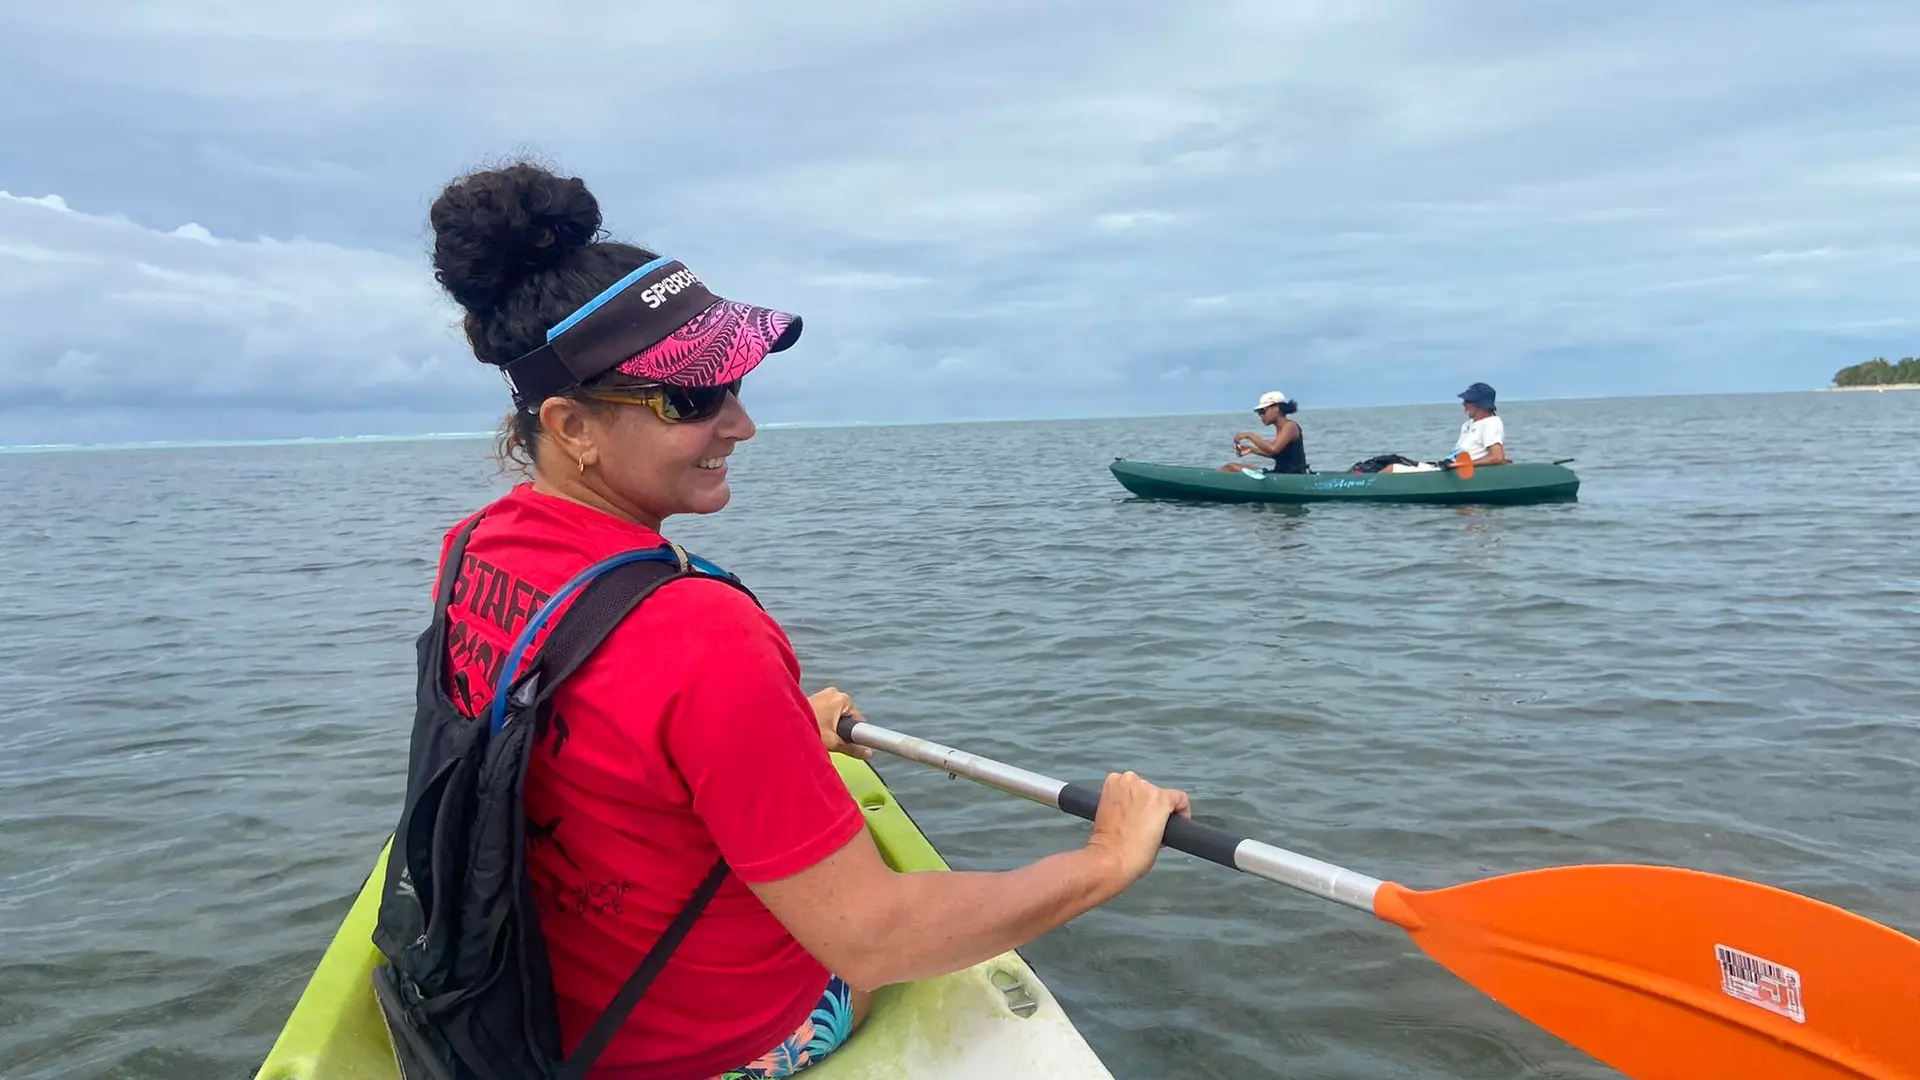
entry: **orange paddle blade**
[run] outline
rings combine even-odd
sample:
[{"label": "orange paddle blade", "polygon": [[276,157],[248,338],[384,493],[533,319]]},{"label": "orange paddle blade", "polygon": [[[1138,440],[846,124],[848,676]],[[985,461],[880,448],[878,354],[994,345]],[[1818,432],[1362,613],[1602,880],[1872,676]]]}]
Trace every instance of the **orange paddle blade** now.
[{"label": "orange paddle blade", "polygon": [[1470,455],[1464,450],[1456,453],[1455,460],[1457,474],[1463,479],[1470,479],[1474,471],[1474,464]]},{"label": "orange paddle blade", "polygon": [[1837,907],[1763,885],[1690,870],[1635,865],[1585,865],[1521,872],[1424,893],[1386,882],[1375,896],[1375,915],[1405,928],[1428,955],[1509,1009],[1637,1080],[1920,1080],[1920,941]]}]

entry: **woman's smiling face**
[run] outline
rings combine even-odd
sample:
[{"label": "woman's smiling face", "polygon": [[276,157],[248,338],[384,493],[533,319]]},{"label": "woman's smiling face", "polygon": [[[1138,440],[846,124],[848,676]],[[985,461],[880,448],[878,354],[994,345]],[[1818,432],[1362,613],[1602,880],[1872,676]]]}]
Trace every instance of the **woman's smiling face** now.
[{"label": "woman's smiling face", "polygon": [[711,514],[725,507],[731,498],[727,461],[737,445],[755,436],[757,428],[737,396],[728,392],[716,415],[698,421],[667,421],[645,404],[605,404],[594,401],[592,407],[552,398],[542,408],[542,426],[554,437],[542,440],[542,449],[554,452],[553,460],[541,462],[541,471],[561,488],[584,487],[622,515],[657,529],[666,518],[676,514]]}]

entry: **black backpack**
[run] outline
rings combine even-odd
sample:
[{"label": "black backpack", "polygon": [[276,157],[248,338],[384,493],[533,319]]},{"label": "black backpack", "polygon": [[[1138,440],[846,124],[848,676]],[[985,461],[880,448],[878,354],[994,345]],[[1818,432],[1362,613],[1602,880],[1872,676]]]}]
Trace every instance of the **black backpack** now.
[{"label": "black backpack", "polygon": [[1391,453],[1377,456],[1357,462],[1350,467],[1350,471],[1356,473],[1375,473],[1383,471],[1390,465],[1399,465],[1412,466],[1420,463],[1396,453]]},{"label": "black backpack", "polygon": [[[564,1063],[550,970],[525,864],[526,823],[521,799],[528,760],[547,723],[551,696],[623,618],[658,587],[689,575],[715,577],[753,596],[736,578],[672,545],[624,552],[590,566],[571,579],[531,616],[505,661],[491,709],[472,720],[461,716],[444,688],[449,606],[469,536],[483,515],[475,515],[450,545],[440,576],[432,621],[416,641],[417,691],[406,794],[390,853],[373,943],[389,963],[376,966],[372,981],[405,1080],[579,1080],[609,1043],[726,876],[726,863],[719,861]],[[518,663],[537,629],[575,591],[575,598],[530,662]]]}]

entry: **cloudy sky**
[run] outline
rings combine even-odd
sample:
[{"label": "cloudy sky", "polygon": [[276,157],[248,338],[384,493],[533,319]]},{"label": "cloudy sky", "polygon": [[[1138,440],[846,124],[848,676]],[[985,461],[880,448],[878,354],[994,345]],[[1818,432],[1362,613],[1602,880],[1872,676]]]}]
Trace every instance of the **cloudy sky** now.
[{"label": "cloudy sky", "polygon": [[1027,0],[706,0],[672,3],[206,0],[7,0],[0,21],[0,444],[485,430],[506,401],[497,373],[474,362],[427,270],[426,206],[462,170],[527,151],[588,180],[614,233],[682,257],[721,292],[802,312],[807,334],[749,386],[756,417],[772,421],[906,420],[1238,410],[1271,387],[1321,406],[1440,400],[1477,378],[1513,398],[1809,388],[1860,358],[1919,354],[1920,4],[1741,0],[1246,0]]}]

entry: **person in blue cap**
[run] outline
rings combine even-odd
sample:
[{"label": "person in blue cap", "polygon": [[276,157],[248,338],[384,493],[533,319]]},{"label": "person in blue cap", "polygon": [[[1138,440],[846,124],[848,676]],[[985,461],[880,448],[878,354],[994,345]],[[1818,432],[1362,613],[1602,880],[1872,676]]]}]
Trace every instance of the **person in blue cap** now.
[{"label": "person in blue cap", "polygon": [[1448,467],[1464,452],[1475,468],[1509,463],[1504,448],[1504,425],[1495,408],[1495,389],[1483,382],[1476,382],[1457,395],[1462,401],[1467,418],[1447,462],[1409,462],[1403,459],[1387,464],[1381,471],[1394,473],[1437,471]]},{"label": "person in blue cap", "polygon": [[1465,452],[1475,467],[1500,465],[1508,462],[1504,449],[1504,423],[1496,413],[1496,392],[1491,386],[1483,382],[1476,382],[1457,395],[1463,401],[1463,409],[1468,419],[1463,424],[1453,451],[1455,455]]}]

